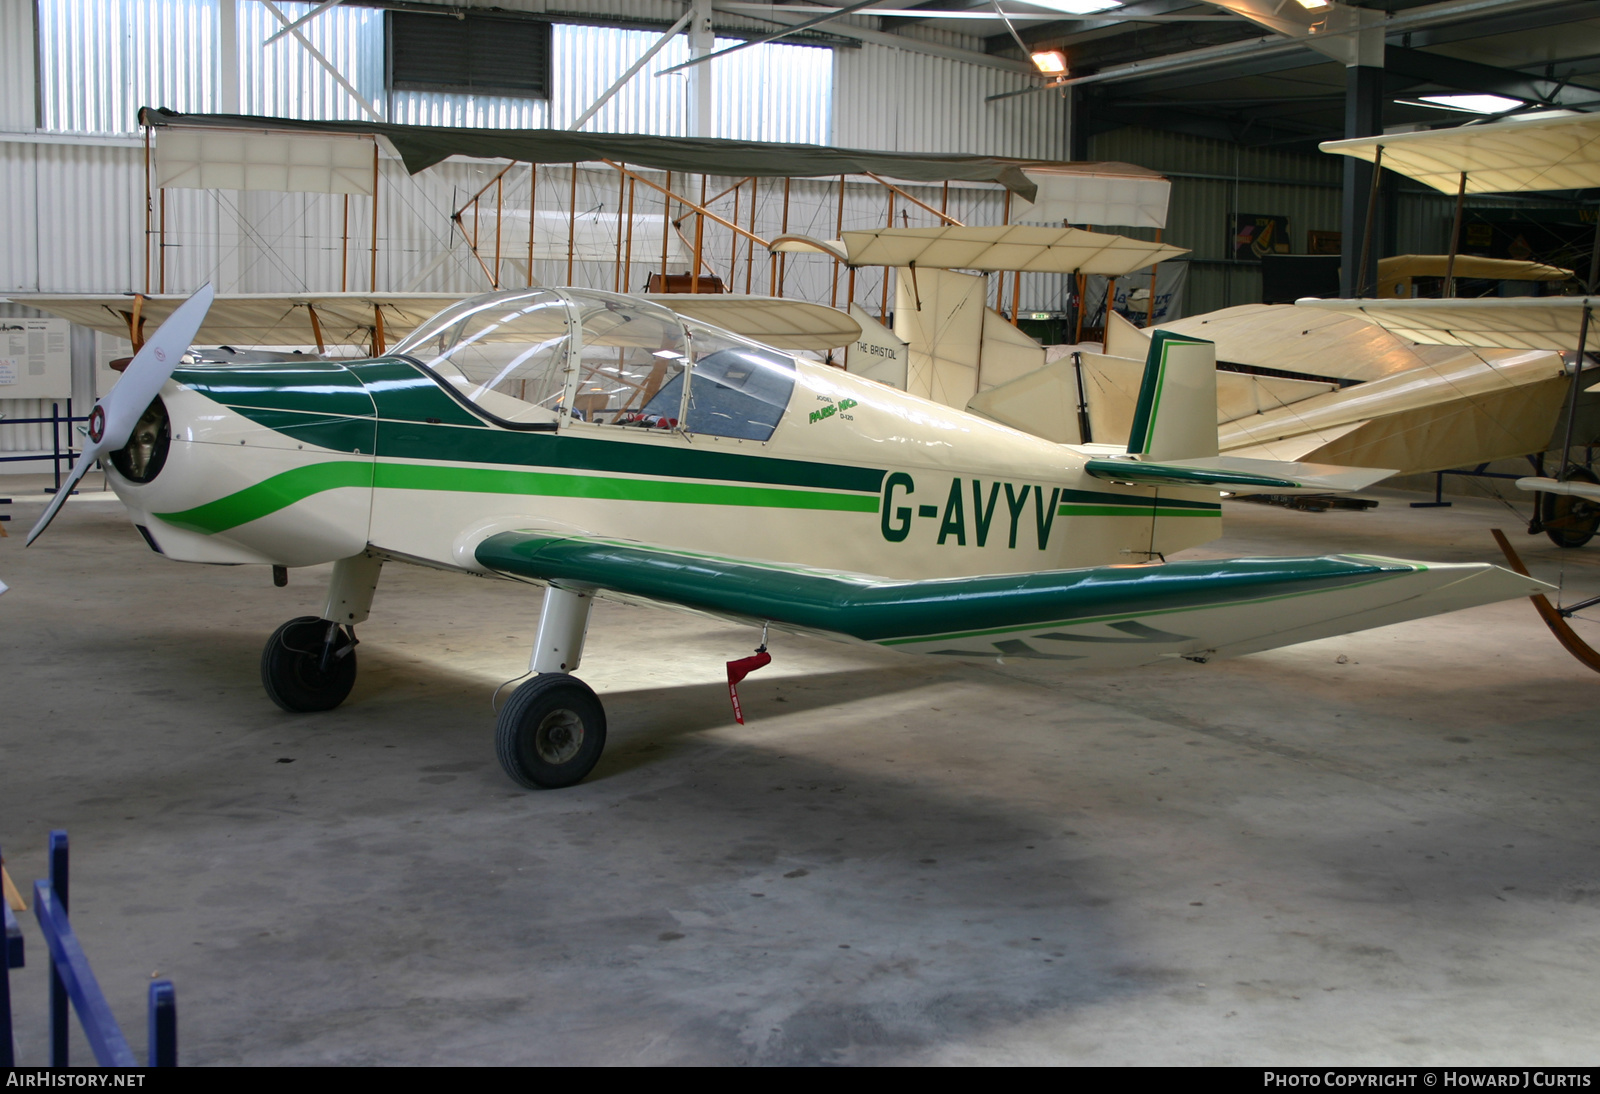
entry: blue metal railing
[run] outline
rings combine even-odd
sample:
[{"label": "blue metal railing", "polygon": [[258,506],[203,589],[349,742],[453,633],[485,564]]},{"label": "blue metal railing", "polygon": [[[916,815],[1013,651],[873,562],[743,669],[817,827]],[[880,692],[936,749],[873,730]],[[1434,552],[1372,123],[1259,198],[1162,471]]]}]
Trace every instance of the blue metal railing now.
[{"label": "blue metal railing", "polygon": [[[51,417],[25,418],[0,418],[0,426],[41,424],[51,426],[52,442],[52,453],[46,454],[0,455],[0,462],[26,462],[50,460],[53,465],[56,491],[60,489],[62,474],[62,463],[66,462],[69,472],[80,451],[75,445],[71,430],[74,424],[88,422],[88,417],[75,417],[72,412],[72,401],[67,399],[66,415],[61,414],[59,403],[51,402]],[[67,441],[64,448],[62,442],[62,425],[67,427]]]},{"label": "blue metal railing", "polygon": [[4,1019],[3,1043],[0,1047],[0,1067],[15,1067],[15,1053],[12,1032],[12,1014],[9,975],[10,969],[24,967],[24,950],[22,934],[8,899],[0,894],[0,904],[4,909],[4,961],[0,963],[0,1008],[0,1018]]},{"label": "blue metal railing", "polygon": [[[66,831],[58,830],[49,833],[49,880],[34,883],[34,911],[49,955],[50,1003],[50,1067],[68,1067],[70,1012],[75,1011],[98,1064],[108,1067],[138,1067],[138,1063],[107,1002],[68,918],[68,843]],[[169,980],[151,982],[148,995],[148,1067],[177,1066],[177,1038],[175,989]],[[5,1021],[0,1066],[14,1066],[9,980],[9,968],[22,967],[22,938],[9,904],[5,905],[6,967],[0,981],[0,1007]]]}]

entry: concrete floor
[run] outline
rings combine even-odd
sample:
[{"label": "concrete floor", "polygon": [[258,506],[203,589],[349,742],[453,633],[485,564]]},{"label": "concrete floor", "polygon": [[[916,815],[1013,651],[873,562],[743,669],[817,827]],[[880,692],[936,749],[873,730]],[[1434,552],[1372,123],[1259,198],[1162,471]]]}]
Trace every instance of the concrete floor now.
[{"label": "concrete floor", "polygon": [[[259,569],[175,565],[146,550],[117,503],[77,499],[36,548],[20,547],[40,504],[21,501],[0,552],[0,645],[0,838],[19,886],[43,875],[46,830],[65,826],[73,837],[73,917],[119,1019],[142,1053],[144,984],[156,974],[176,981],[185,1064],[747,1064],[820,1063],[1595,1064],[1600,968],[1600,680],[1558,648],[1524,600],[1226,662],[1089,676],[1032,677],[778,636],[774,664],[743,687],[749,726],[731,724],[721,662],[750,652],[755,633],[669,612],[600,605],[581,673],[606,699],[612,744],[591,780],[567,791],[527,793],[506,780],[493,760],[490,692],[524,668],[538,608],[537,590],[391,565],[362,636],[360,681],[347,705],[326,715],[287,716],[262,694],[258,650],[277,623],[321,606],[318,573],[298,570],[282,591]],[[1434,560],[1495,558],[1488,527],[1511,529],[1537,574],[1564,572],[1569,591],[1600,592],[1600,546],[1562,553],[1488,501],[1412,512],[1408,495],[1378,493],[1378,511],[1311,515],[1230,502],[1227,537],[1205,555],[1363,550]],[[28,967],[13,976],[21,1060],[45,1061],[43,949],[27,913]]]}]

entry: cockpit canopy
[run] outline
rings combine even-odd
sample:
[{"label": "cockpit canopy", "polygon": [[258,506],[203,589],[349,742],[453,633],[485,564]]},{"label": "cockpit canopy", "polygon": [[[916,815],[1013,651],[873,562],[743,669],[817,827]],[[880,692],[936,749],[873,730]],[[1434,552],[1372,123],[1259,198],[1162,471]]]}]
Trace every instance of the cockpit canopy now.
[{"label": "cockpit canopy", "polygon": [[543,428],[576,423],[596,426],[667,429],[757,441],[770,438],[793,392],[796,366],[790,357],[727,331],[683,319],[667,308],[638,298],[595,290],[541,288],[489,294],[460,301],[417,328],[394,351],[416,359],[489,415],[514,428]]}]

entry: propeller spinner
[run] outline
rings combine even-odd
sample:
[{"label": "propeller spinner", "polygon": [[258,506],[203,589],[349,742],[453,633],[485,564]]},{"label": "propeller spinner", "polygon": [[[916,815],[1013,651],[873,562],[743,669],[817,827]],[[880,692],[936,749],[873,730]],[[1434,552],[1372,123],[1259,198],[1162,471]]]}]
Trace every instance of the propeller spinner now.
[{"label": "propeller spinner", "polygon": [[119,382],[95,405],[90,415],[88,440],[73,471],[26,537],[25,546],[33,543],[50,524],[75,486],[96,460],[125,447],[138,424],[196,336],[215,295],[209,282],[178,307],[145,343],[128,366]]}]

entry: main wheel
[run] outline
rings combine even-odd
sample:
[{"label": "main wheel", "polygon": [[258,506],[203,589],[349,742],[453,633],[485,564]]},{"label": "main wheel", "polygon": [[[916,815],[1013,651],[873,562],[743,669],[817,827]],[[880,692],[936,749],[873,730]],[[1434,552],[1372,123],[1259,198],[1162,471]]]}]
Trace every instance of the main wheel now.
[{"label": "main wheel", "polygon": [[323,671],[321,663],[329,621],[308,616],[288,621],[276,630],[264,648],[261,661],[262,682],[268,695],[277,706],[293,714],[329,710],[343,702],[352,689],[357,673],[356,657],[352,647]]},{"label": "main wheel", "polygon": [[588,775],[598,760],[605,745],[606,723],[603,707],[593,691],[576,677],[560,673],[541,674],[517,688],[496,719],[496,752],[503,769],[516,782],[525,787],[553,789],[574,785]]},{"label": "main wheel", "polygon": [[[1570,495],[1545,493],[1541,495],[1541,522],[1549,539],[1559,547],[1574,548],[1584,546],[1600,529],[1600,506],[1590,500]],[[1568,470],[1567,481],[1596,483],[1596,477],[1585,469],[1575,467]]]}]

